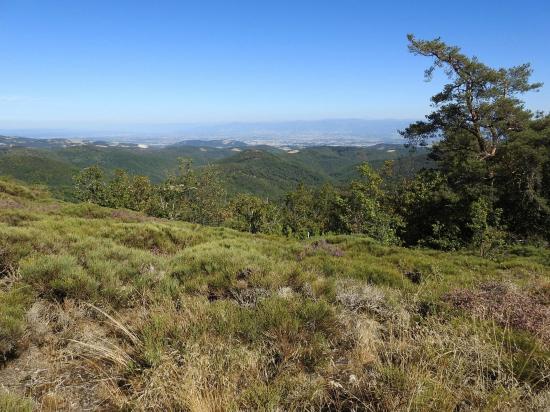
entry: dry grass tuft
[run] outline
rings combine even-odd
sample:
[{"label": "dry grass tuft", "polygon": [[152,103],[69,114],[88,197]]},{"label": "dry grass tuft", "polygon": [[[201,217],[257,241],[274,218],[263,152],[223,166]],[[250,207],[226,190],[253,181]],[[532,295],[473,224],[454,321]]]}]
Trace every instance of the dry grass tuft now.
[{"label": "dry grass tuft", "polygon": [[310,256],[319,253],[325,253],[330,256],[336,257],[340,257],[344,256],[344,252],[341,248],[336,245],[330,243],[325,239],[321,239],[312,242],[308,245],[300,252],[298,256],[298,260],[303,260],[306,256]]},{"label": "dry grass tuft", "polygon": [[468,311],[477,317],[484,319],[494,319],[498,324],[530,332],[541,339],[546,345],[550,345],[550,306],[538,302],[538,296],[533,297],[518,290],[509,284],[495,282],[483,283],[478,290],[456,290],[447,294],[444,299],[456,307]]}]

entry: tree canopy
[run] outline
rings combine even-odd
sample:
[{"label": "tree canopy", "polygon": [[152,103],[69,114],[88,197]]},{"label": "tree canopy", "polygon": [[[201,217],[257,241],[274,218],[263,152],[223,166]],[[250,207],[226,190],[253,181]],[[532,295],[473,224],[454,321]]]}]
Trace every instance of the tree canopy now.
[{"label": "tree canopy", "polygon": [[524,130],[532,115],[524,106],[519,96],[526,92],[539,89],[543,83],[530,83],[532,71],[529,63],[523,64],[509,68],[492,68],[479,61],[477,57],[469,57],[462,53],[459,47],[446,45],[439,37],[433,40],[419,40],[409,33],[409,49],[412,54],[433,58],[433,63],[425,72],[425,80],[430,80],[436,68],[442,69],[450,81],[442,90],[431,98],[434,110],[426,116],[426,120],[414,123],[400,133],[412,144],[424,144],[432,138],[447,138],[449,134],[464,132],[474,140],[477,153],[481,159],[487,159],[495,155],[499,146],[509,138],[511,133]]}]

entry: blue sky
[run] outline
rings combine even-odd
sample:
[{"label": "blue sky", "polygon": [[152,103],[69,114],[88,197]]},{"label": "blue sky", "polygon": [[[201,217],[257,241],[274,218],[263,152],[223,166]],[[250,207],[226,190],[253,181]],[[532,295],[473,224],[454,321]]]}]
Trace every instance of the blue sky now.
[{"label": "blue sky", "polygon": [[528,107],[550,111],[550,4],[546,1],[396,1],[374,2],[354,0],[314,1],[121,1],[84,0],[60,1],[0,0],[0,127],[19,127],[191,122],[256,121],[333,118],[419,118],[429,109],[429,97],[443,84],[441,75],[428,85],[423,79],[423,70],[430,64],[427,59],[410,55],[406,47],[406,34],[411,32],[422,38],[442,37],[448,43],[460,45],[466,53],[476,55],[489,65],[508,66],[530,61],[535,69],[533,80],[549,83],[545,90],[526,98]]}]

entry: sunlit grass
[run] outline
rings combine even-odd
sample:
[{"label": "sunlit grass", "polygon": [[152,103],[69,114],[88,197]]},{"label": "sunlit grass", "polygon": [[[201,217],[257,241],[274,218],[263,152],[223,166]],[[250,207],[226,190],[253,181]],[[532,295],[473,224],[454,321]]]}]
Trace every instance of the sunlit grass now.
[{"label": "sunlit grass", "polygon": [[[69,396],[77,404],[86,400],[75,388],[93,385],[87,391],[97,409],[174,410],[489,410],[541,410],[550,398],[550,344],[538,335],[495,320],[490,313],[474,313],[452,307],[444,296],[458,289],[476,290],[487,281],[508,285],[541,307],[548,304],[550,251],[536,248],[515,248],[491,260],[467,254],[382,246],[370,239],[354,236],[325,237],[330,246],[274,236],[244,234],[227,228],[210,228],[179,222],[169,222],[126,211],[115,211],[90,205],[65,205],[8,182],[0,184],[0,201],[5,205],[0,214],[0,348],[6,364],[0,376],[33,344],[47,349],[51,371],[29,391],[35,405],[45,405],[54,398],[62,410]],[[30,410],[32,402],[14,394],[0,394],[0,409]],[[28,311],[33,307],[46,331],[38,335]],[[408,273],[417,273],[420,280],[412,283]]]}]

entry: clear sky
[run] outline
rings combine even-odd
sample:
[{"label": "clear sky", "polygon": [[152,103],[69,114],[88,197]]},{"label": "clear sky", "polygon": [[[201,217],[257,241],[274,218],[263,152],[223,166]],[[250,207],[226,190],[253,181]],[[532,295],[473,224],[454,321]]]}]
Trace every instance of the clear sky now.
[{"label": "clear sky", "polygon": [[0,127],[66,126],[78,124],[98,125],[124,123],[151,123],[283,120],[333,118],[418,118],[428,111],[429,98],[441,84],[441,76],[431,84],[423,82],[423,70],[430,64],[426,58],[410,56],[406,47],[406,34],[410,32],[421,38],[441,37],[450,44],[460,45],[466,53],[476,55],[489,65],[508,66],[530,61],[534,69],[533,80],[547,82],[546,89],[527,98],[528,107],[550,111],[550,4],[549,0],[499,1],[371,1],[363,0],[267,1],[204,1],[0,0]]}]

